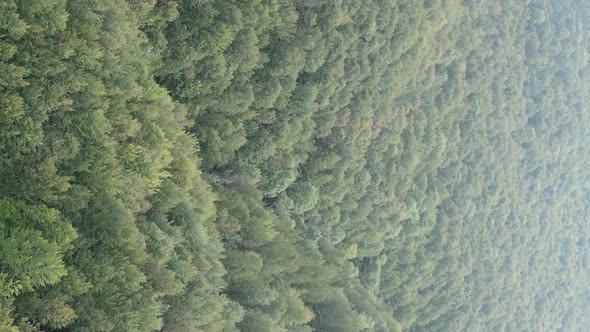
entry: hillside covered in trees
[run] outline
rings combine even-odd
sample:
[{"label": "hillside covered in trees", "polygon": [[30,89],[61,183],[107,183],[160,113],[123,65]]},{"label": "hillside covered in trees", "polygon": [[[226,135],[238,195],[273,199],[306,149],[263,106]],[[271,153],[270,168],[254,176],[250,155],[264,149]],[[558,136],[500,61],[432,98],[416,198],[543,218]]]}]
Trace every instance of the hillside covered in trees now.
[{"label": "hillside covered in trees", "polygon": [[579,0],[0,0],[0,331],[94,332],[193,331],[297,332],[418,331],[586,331],[590,323],[590,51],[590,2]]}]

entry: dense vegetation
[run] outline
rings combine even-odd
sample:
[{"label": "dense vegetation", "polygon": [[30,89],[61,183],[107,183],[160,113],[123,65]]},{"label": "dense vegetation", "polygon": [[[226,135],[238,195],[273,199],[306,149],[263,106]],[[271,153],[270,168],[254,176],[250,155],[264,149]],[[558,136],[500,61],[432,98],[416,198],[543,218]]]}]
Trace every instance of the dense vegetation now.
[{"label": "dense vegetation", "polygon": [[362,0],[0,0],[0,331],[424,331],[584,331],[590,324],[588,228],[590,143],[590,4],[581,0]]}]

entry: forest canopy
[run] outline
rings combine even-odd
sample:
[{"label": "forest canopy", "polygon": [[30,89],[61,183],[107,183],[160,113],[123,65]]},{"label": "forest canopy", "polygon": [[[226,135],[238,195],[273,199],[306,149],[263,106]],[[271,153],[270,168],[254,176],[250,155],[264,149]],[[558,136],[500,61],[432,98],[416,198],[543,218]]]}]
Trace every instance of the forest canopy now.
[{"label": "forest canopy", "polygon": [[590,324],[590,224],[590,143],[590,3],[580,0],[333,0],[0,0],[0,332],[239,331],[252,332],[457,331],[585,331]]}]

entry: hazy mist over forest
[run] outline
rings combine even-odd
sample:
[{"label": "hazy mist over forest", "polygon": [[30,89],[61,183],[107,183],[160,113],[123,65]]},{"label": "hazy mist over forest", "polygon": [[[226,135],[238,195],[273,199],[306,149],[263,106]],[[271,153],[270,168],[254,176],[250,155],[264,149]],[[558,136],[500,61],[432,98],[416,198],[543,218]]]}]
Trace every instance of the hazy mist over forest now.
[{"label": "hazy mist over forest", "polygon": [[508,331],[589,331],[590,320],[590,1],[575,0],[0,0],[0,332],[205,332]]}]

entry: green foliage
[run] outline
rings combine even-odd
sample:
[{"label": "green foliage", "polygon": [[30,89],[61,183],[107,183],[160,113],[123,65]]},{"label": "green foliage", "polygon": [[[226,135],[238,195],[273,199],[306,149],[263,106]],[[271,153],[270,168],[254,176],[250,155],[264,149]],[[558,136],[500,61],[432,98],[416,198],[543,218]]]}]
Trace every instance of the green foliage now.
[{"label": "green foliage", "polygon": [[348,1],[210,0],[0,0],[0,331],[436,331],[555,330],[584,331],[588,325],[588,303],[587,156],[590,5],[582,1],[387,0]]},{"label": "green foliage", "polygon": [[14,295],[18,295],[21,291],[30,292],[37,288],[57,283],[67,272],[63,260],[63,255],[70,248],[71,242],[75,239],[76,234],[72,226],[61,219],[57,211],[41,206],[30,206],[22,202],[3,198],[0,202],[0,230],[2,234],[2,241],[0,241],[0,249],[2,271],[12,282],[8,287]]},{"label": "green foliage", "polygon": [[[3,198],[0,202],[0,271],[0,287],[1,291],[0,313],[5,329],[9,331],[13,329],[11,316],[13,309],[12,302],[15,296],[36,296],[32,292],[57,283],[68,273],[64,262],[64,255],[71,247],[72,242],[77,236],[73,227],[61,218],[58,211],[46,207],[42,205],[30,205],[23,202],[11,199]],[[64,326],[72,321],[76,314],[66,303],[62,301],[52,308],[53,312],[41,309],[28,308],[35,314],[23,316],[42,324],[51,324],[55,327]],[[19,311],[17,316],[25,313]]]}]

